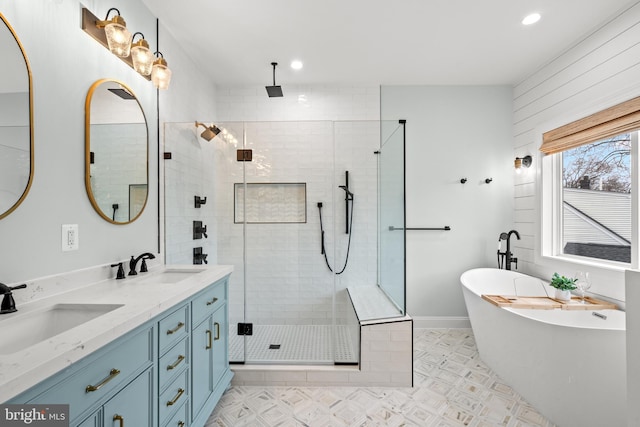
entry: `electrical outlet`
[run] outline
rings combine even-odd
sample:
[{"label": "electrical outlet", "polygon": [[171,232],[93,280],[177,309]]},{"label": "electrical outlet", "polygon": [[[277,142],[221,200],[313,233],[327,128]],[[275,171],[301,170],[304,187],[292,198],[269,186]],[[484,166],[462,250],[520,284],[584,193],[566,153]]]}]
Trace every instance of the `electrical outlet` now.
[{"label": "electrical outlet", "polygon": [[79,233],[77,224],[63,224],[62,226],[61,245],[62,251],[73,251],[79,249]]}]

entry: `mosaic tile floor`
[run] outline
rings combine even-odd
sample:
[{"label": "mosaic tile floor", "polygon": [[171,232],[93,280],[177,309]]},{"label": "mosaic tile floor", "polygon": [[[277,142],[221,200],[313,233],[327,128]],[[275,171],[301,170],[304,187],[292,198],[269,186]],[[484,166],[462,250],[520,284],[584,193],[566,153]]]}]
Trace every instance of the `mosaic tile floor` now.
[{"label": "mosaic tile floor", "polygon": [[[314,325],[254,325],[252,336],[237,336],[237,323],[230,326],[229,343],[229,361],[234,362],[240,362],[244,360],[257,364],[274,364],[293,363],[320,364],[347,363],[358,363],[358,356],[354,348],[353,340],[346,326]],[[247,346],[245,356],[245,341]],[[278,348],[273,348],[274,344]]]},{"label": "mosaic tile floor", "polygon": [[313,387],[232,387],[225,393],[207,422],[206,427],[275,426],[281,427],[402,426],[438,427],[452,426],[495,427],[553,426],[506,384],[480,360],[471,329],[428,330],[418,328],[414,334],[414,388]]}]

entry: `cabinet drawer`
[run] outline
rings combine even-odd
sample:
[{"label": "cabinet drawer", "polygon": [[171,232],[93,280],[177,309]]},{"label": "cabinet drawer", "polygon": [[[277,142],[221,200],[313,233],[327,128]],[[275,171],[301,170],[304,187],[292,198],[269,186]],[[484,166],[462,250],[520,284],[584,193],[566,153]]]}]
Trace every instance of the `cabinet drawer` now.
[{"label": "cabinet drawer", "polygon": [[166,316],[159,321],[158,334],[159,332],[159,343],[160,355],[162,355],[164,351],[188,335],[188,305],[185,305]]},{"label": "cabinet drawer", "polygon": [[189,395],[188,380],[189,370],[185,370],[181,375],[176,378],[166,390],[159,394],[159,413],[160,425],[164,424],[165,419],[175,412],[174,411],[188,400]]},{"label": "cabinet drawer", "polygon": [[215,283],[205,290],[193,300],[192,307],[192,317],[194,326],[200,323],[204,319],[211,314],[226,302],[226,287],[227,278]]},{"label": "cabinet drawer", "polygon": [[133,427],[153,427],[153,406],[150,397],[153,394],[151,388],[153,384],[152,375],[152,369],[149,369],[142,374],[120,391],[110,400],[103,406],[103,426],[110,427],[122,426]]},{"label": "cabinet drawer", "polygon": [[160,358],[158,369],[159,373],[159,390],[162,390],[165,386],[171,382],[176,375],[189,365],[190,354],[189,353],[189,342],[188,338],[185,338],[175,346],[166,352],[165,355]]},{"label": "cabinet drawer", "polygon": [[183,402],[183,406],[169,419],[163,427],[188,427],[189,423],[188,414],[188,409],[189,407],[187,402]]},{"label": "cabinet drawer", "polygon": [[113,345],[110,351],[47,390],[30,401],[30,403],[55,404],[70,404],[70,419],[73,420],[83,412],[98,403],[113,391],[122,387],[126,380],[130,380],[153,362],[153,328],[147,328],[119,343]]}]

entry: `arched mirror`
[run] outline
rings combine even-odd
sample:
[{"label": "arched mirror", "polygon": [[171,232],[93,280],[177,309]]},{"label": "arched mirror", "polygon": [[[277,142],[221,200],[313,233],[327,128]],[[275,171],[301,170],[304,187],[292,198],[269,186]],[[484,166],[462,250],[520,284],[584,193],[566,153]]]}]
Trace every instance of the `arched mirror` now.
[{"label": "arched mirror", "polygon": [[19,39],[4,16],[0,12],[0,61],[1,65],[0,92],[0,220],[16,209],[27,195],[33,179],[33,136],[32,113],[32,86],[30,66]]},{"label": "arched mirror", "polygon": [[141,106],[132,90],[122,83],[114,80],[102,79],[93,84],[88,93],[85,106],[85,182],[89,198],[96,211],[106,220],[115,224],[127,224],[138,218],[146,205],[148,193],[148,130],[145,116]]}]

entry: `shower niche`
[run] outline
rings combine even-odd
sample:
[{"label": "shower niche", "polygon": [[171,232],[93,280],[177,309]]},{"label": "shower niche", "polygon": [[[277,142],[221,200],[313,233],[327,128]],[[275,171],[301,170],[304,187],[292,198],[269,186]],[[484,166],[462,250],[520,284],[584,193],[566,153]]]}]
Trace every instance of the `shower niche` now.
[{"label": "shower niche", "polygon": [[[165,151],[172,151],[173,159],[165,163],[165,242],[167,263],[191,263],[193,245],[202,246],[210,264],[227,264],[235,266],[229,282],[230,362],[238,364],[258,364],[357,365],[360,361],[362,323],[405,318],[404,171],[404,123],[372,121],[311,121],[307,122],[237,122],[215,123],[222,132],[209,142],[200,139],[192,123],[165,124]],[[190,241],[194,219],[209,225],[209,239]],[[208,194],[212,202],[193,210],[193,194]],[[251,150],[252,160],[238,159],[237,150]]]}]

